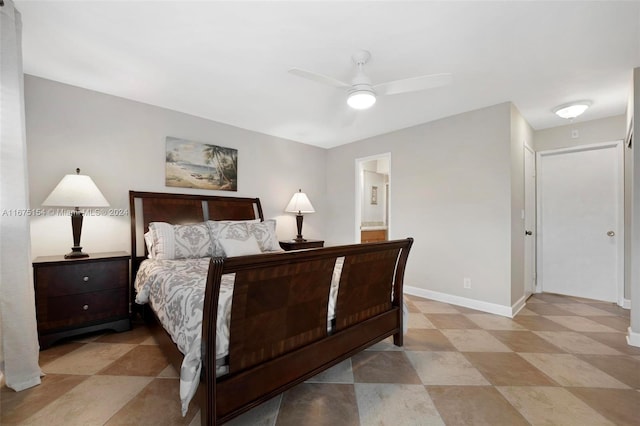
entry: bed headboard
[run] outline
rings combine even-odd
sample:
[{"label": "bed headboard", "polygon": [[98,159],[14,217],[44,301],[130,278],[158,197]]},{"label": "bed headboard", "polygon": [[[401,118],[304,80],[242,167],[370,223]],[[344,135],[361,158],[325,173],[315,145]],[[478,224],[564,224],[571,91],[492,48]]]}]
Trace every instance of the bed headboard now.
[{"label": "bed headboard", "polygon": [[134,277],[140,263],[145,257],[144,233],[148,230],[149,222],[166,222],[174,224],[185,224],[202,222],[208,220],[246,220],[257,219],[264,220],[262,208],[259,198],[249,198],[217,196],[129,191],[129,207],[131,222],[131,237],[132,277]]}]

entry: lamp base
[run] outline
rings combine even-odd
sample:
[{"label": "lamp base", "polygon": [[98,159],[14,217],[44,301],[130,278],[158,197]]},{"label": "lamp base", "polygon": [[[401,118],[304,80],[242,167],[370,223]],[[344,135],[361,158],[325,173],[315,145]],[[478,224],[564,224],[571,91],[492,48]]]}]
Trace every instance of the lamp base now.
[{"label": "lamp base", "polygon": [[72,247],[72,251],[64,256],[65,259],[76,258],[82,258],[89,257],[89,254],[82,252],[82,247],[74,246],[76,247]]},{"label": "lamp base", "polygon": [[307,239],[300,237],[296,237],[298,238],[295,238],[291,241],[300,242],[306,242],[307,240]]}]

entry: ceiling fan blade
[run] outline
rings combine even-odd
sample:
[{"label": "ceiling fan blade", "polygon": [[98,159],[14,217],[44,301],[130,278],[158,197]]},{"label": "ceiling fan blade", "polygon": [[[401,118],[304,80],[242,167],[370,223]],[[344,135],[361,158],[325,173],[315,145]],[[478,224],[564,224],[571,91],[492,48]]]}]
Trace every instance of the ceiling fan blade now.
[{"label": "ceiling fan blade", "polygon": [[297,68],[292,68],[287,71],[294,75],[317,82],[323,84],[339,88],[347,88],[351,86],[350,84],[341,81],[328,76],[305,70]]},{"label": "ceiling fan blade", "polygon": [[441,73],[393,81],[372,86],[376,92],[381,95],[390,95],[423,90],[444,86],[452,83],[454,77],[449,73]]}]

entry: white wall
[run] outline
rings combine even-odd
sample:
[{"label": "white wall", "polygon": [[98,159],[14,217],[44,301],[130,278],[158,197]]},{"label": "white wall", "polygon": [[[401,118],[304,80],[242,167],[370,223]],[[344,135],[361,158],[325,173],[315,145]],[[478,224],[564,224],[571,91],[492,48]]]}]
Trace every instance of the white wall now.
[{"label": "white wall", "polygon": [[[391,151],[391,239],[409,237],[416,238],[406,271],[405,285],[505,306],[511,306],[511,132],[510,127],[511,103],[504,103],[330,149],[327,158],[328,224],[325,239],[332,244],[356,242],[353,224],[355,204],[355,159]],[[472,289],[463,289],[463,277],[472,278]]]},{"label": "white wall", "polygon": [[[625,135],[626,127],[625,123],[626,119],[625,115],[621,115],[601,119],[586,121],[578,121],[557,127],[535,131],[534,136],[534,145],[535,151],[540,151],[572,147],[589,144],[606,142],[624,139]],[[572,130],[578,130],[578,138],[571,138]]]},{"label": "white wall", "polygon": [[[128,209],[128,190],[188,193],[202,193],[222,195],[260,197],[266,218],[278,219],[278,234],[280,238],[292,238],[296,233],[295,216],[282,213],[292,194],[301,188],[308,194],[318,213],[305,216],[304,235],[310,238],[322,238],[326,208],[325,173],[326,150],[258,133],[181,113],[26,75],[25,80],[26,126],[31,208],[39,208],[46,197],[65,174],[73,173],[76,167],[92,177],[114,209]],[[165,187],[165,136],[171,136],[238,149],[238,192],[196,190]],[[128,215],[103,217],[85,216],[81,243],[87,252],[121,250],[130,251],[130,224]],[[32,217],[32,256],[66,254],[72,245],[71,224],[68,216]]]},{"label": "white wall", "polygon": [[[384,224],[385,218],[385,206],[386,202],[385,187],[385,175],[367,170],[363,170],[363,186],[362,209],[361,222],[379,222],[380,224]],[[377,187],[377,204],[371,204],[372,190],[373,186]]]}]

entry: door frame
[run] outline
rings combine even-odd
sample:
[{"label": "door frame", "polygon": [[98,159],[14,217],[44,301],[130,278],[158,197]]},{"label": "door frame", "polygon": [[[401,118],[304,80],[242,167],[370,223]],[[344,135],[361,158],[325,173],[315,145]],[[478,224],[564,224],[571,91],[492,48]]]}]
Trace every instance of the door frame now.
[{"label": "door frame", "polygon": [[539,169],[542,160],[545,156],[607,148],[616,148],[616,171],[617,181],[616,189],[618,202],[617,209],[617,218],[619,229],[616,231],[619,238],[616,238],[617,246],[617,282],[616,289],[617,295],[616,299],[619,306],[623,306],[624,302],[624,231],[625,227],[624,218],[624,163],[623,140],[616,140],[614,141],[581,145],[567,148],[539,151],[536,154],[536,228],[539,231],[536,236],[536,257],[537,261],[536,276],[537,289],[541,292],[544,291],[544,272],[541,270],[543,245],[541,239],[543,231],[541,214],[542,200],[542,194],[540,190],[541,172]]},{"label": "door frame", "polygon": [[[524,151],[528,151],[531,153],[533,161],[533,194],[533,204],[532,211],[528,212],[526,208],[527,186],[527,176],[524,177],[524,183],[525,209],[523,210],[524,214],[524,227],[527,232],[527,215],[531,213],[534,217],[533,224],[533,230],[532,242],[533,246],[531,256],[533,259],[527,260],[526,240],[527,236],[525,234],[525,248],[524,252],[525,256],[525,266],[527,261],[531,261],[531,266],[530,270],[533,275],[530,279],[532,280],[532,288],[529,289],[527,285],[528,282],[525,276],[524,289],[524,293],[527,298],[532,294],[540,292],[537,280],[537,240],[538,236],[537,227],[537,215],[538,217],[537,206],[538,202],[537,197],[537,175],[536,160],[537,162],[536,151],[524,140]],[[526,153],[523,156],[523,173],[526,173],[527,169],[526,164]],[[523,270],[527,271],[526,266]]]},{"label": "door frame", "polygon": [[374,160],[387,160],[389,165],[388,183],[387,210],[387,239],[390,239],[391,223],[391,156],[391,152],[388,152],[355,159],[355,233],[355,243],[361,243],[361,224],[362,208],[361,204],[363,195],[363,177],[362,164]]}]

